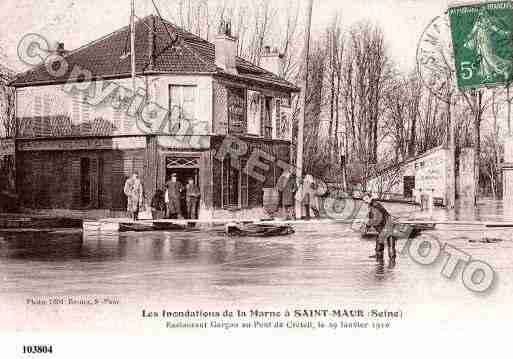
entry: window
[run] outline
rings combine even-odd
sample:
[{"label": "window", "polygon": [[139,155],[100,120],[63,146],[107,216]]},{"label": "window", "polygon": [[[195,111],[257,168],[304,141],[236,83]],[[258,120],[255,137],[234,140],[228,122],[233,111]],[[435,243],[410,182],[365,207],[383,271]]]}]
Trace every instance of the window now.
[{"label": "window", "polygon": [[248,101],[247,99],[248,107],[247,114],[248,124],[247,133],[254,135],[261,135],[261,94],[257,92],[248,90]]},{"label": "window", "polygon": [[272,120],[272,106],[271,104],[272,98],[268,97],[264,97],[266,98],[263,98],[263,106],[262,106],[264,110],[263,113],[263,136],[266,138],[272,138],[273,129]]},{"label": "window", "polygon": [[253,135],[262,136],[266,138],[272,138],[273,134],[273,130],[272,97],[264,97],[261,93],[253,91],[248,91],[248,112],[247,110],[248,124],[247,133]]},{"label": "window", "polygon": [[192,85],[169,85],[169,95],[170,113],[172,117],[172,120],[187,120],[192,121],[196,120],[196,86]]},{"label": "window", "polygon": [[276,136],[278,138],[285,138],[284,134],[285,132],[283,128],[282,129],[281,112],[281,104],[282,100],[280,99],[276,99],[275,110],[275,116]]},{"label": "window", "polygon": [[404,197],[407,198],[412,198],[413,196],[413,190],[415,187],[415,176],[404,176],[403,179],[403,185]]},{"label": "window", "polygon": [[288,102],[287,98],[277,98],[276,101],[274,110],[275,114],[275,134],[276,138],[281,139],[290,140],[291,136],[291,127],[290,120],[288,114],[290,110],[287,106]]}]

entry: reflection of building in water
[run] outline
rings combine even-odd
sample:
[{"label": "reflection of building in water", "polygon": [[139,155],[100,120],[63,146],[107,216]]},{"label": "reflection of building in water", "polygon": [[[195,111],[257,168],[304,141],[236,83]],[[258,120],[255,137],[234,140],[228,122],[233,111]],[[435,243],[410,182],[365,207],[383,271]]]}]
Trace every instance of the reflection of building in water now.
[{"label": "reflection of building in water", "polygon": [[[162,188],[173,172],[184,185],[192,178],[201,189],[200,218],[210,218],[220,209],[248,209],[262,206],[262,189],[275,185],[283,169],[274,162],[261,159],[270,168],[258,171],[265,177],[265,184],[247,174],[244,167],[254,150],[261,150],[288,164],[290,156],[291,126],[291,97],[299,90],[280,75],[282,55],[267,48],[263,55],[262,68],[236,56],[237,40],[228,33],[220,33],[213,44],[152,15],[138,21],[135,26],[137,85],[148,98],[132,98],[130,73],[129,32],[128,26],[63,56],[69,70],[63,75],[41,66],[18,76],[14,83],[17,94],[18,139],[16,143],[18,184],[21,206],[31,208],[78,210],[101,210],[108,216],[127,207],[122,184],[135,171],[142,177],[148,204],[156,188]],[[238,138],[247,150],[237,161],[216,156],[220,151],[227,136]],[[134,115],[139,104],[144,106],[136,122]],[[179,41],[173,41],[167,32],[177,35]]]},{"label": "reflection of building in water", "polygon": [[420,202],[421,194],[428,194],[435,198],[435,203],[446,205],[450,194],[451,185],[456,189],[457,197],[465,201],[471,201],[474,195],[474,185],[473,166],[474,157],[472,149],[462,149],[461,154],[457,157],[456,170],[456,179],[455,184],[451,184],[449,179],[450,171],[450,150],[442,146],[430,150],[425,153],[385,169],[377,176],[370,178],[367,184],[367,190],[377,193],[383,198],[394,199],[411,199]]}]

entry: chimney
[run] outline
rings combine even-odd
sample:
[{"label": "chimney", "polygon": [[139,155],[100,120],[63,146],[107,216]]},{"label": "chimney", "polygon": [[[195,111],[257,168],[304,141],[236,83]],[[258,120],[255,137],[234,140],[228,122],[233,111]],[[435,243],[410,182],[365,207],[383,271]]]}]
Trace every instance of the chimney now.
[{"label": "chimney", "polygon": [[281,78],[285,77],[284,76],[284,55],[279,52],[277,48],[271,50],[271,46],[265,46],[263,52],[260,63],[260,67],[268,71],[273,73]]},{"label": "chimney", "polygon": [[237,38],[232,36],[231,31],[231,22],[227,21],[221,20],[217,36],[215,42],[215,64],[226,72],[232,74],[237,74],[236,61],[238,42]]}]

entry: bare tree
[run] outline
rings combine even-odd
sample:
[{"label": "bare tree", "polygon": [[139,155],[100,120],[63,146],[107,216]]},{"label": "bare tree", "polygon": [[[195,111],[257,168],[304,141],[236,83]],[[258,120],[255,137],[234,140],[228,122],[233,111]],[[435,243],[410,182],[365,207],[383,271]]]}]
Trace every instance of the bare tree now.
[{"label": "bare tree", "polygon": [[491,119],[491,127],[488,132],[484,134],[482,141],[482,149],[480,163],[480,168],[481,186],[489,189],[494,199],[498,199],[502,197],[502,178],[501,161],[503,156],[504,150],[503,146],[500,142],[501,132],[501,127],[499,121],[501,108],[504,103],[508,101],[508,91],[502,88],[494,88],[489,90],[490,94],[490,101],[488,109]]},{"label": "bare tree", "polygon": [[338,14],[333,17],[331,25],[326,30],[326,51],[328,59],[326,65],[326,78],[325,85],[328,87],[329,97],[327,105],[329,108],[329,114],[328,135],[330,146],[329,153],[332,160],[334,155],[337,162],[340,157],[338,136],[340,128],[340,108],[342,76],[342,67],[345,41],[343,36]]},{"label": "bare tree", "polygon": [[413,73],[408,76],[402,76],[399,74],[391,81],[386,93],[384,102],[387,120],[383,127],[386,136],[392,139],[392,145],[395,150],[395,156],[396,160],[401,161],[416,154],[417,123],[421,114],[420,105],[423,95],[422,86],[416,74]]},{"label": "bare tree", "polygon": [[367,22],[359,22],[350,28],[344,49],[340,78],[342,105],[344,120],[345,153],[349,156],[348,162],[360,168],[355,172],[360,172],[359,177],[371,175],[368,166],[357,166],[357,162],[372,164],[378,163],[378,145],[383,137],[381,133],[381,124],[384,120],[384,103],[386,90],[393,76],[392,63],[387,54],[383,33],[380,28]]},{"label": "bare tree", "polygon": [[14,138],[16,131],[15,104],[15,93],[12,87],[7,86],[7,83],[10,79],[12,74],[6,71],[4,72],[0,67],[0,137],[9,138]]},{"label": "bare tree", "polygon": [[[305,143],[304,147],[305,151],[305,170],[309,173],[321,176],[325,174],[314,169],[318,166],[315,154],[319,152],[320,134],[320,122],[322,109],[323,89],[323,84],[325,68],[325,50],[322,44],[318,42],[314,44],[310,53],[310,57],[307,71],[309,76],[306,98],[306,116],[304,132]],[[326,152],[323,151],[325,162],[329,162],[329,158],[325,157]]]}]

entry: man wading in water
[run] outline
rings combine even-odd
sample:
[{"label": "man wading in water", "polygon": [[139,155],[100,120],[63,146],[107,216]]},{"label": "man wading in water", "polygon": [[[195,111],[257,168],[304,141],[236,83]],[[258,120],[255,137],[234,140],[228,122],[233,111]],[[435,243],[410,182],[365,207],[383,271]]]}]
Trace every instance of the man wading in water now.
[{"label": "man wading in water", "polygon": [[378,234],[376,241],[376,245],[375,249],[376,253],[374,256],[379,263],[384,263],[384,248],[386,243],[389,259],[389,267],[392,268],[395,266],[396,258],[396,239],[392,234],[392,230],[393,226],[391,217],[387,210],[369,194],[364,194],[363,201],[367,203],[369,207],[369,214],[367,228],[374,227]]}]

